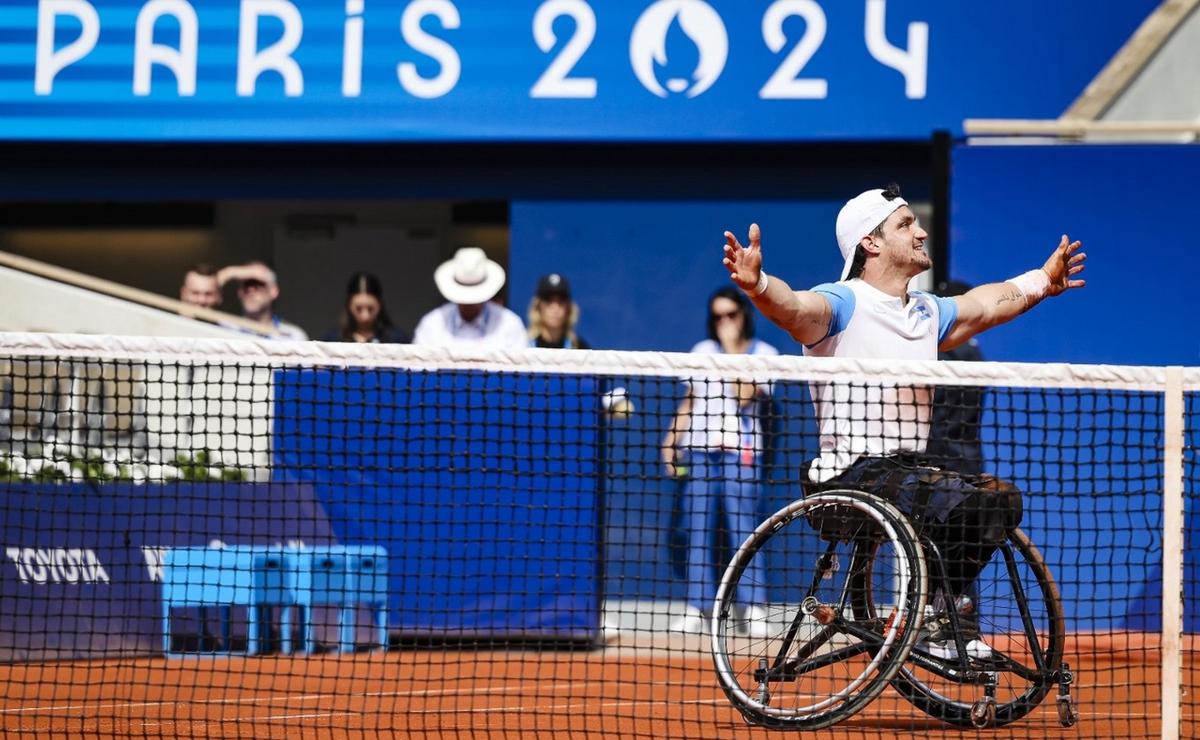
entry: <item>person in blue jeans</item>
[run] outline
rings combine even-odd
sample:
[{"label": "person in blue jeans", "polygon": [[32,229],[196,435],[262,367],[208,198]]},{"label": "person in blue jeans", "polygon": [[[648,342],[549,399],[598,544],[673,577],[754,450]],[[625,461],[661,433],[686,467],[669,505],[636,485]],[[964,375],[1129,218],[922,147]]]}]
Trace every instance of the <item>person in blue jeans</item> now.
[{"label": "person in blue jeans", "polygon": [[[716,592],[716,574],[725,565],[715,561],[717,535],[725,538],[724,547],[732,553],[758,524],[757,503],[760,488],[763,428],[758,412],[761,402],[769,395],[770,387],[752,382],[695,378],[686,381],[687,391],[662,442],[662,460],[671,478],[686,478],[684,493],[684,520],[688,529],[687,581],[688,605],[686,612],[670,626],[674,631],[705,632]],[[696,353],[777,355],[775,347],[755,338],[750,301],[739,291],[729,286],[716,291],[708,300],[708,337],[691,350]],[[751,633],[764,626],[756,617],[766,600],[762,574],[748,573],[742,584],[757,584],[736,595],[745,611]],[[717,522],[719,510],[724,512],[726,522]]]}]

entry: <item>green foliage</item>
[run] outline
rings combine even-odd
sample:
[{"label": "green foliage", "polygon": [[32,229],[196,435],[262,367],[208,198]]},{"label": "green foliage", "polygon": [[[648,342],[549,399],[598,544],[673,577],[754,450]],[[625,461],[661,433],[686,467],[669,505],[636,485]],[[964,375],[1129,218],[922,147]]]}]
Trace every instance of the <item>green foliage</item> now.
[{"label": "green foliage", "polygon": [[54,465],[45,465],[30,477],[33,481],[41,483],[62,483],[67,481],[68,477]]},{"label": "green foliage", "polygon": [[104,462],[102,458],[94,454],[88,456],[82,460],[75,459],[70,462],[70,466],[72,470],[78,472],[85,481],[96,483],[108,482],[114,480],[114,476],[104,470]]},{"label": "green foliage", "polygon": [[244,472],[239,469],[225,466],[218,462],[214,462],[216,456],[208,451],[202,450],[197,452],[190,458],[181,454],[176,457],[176,466],[180,471],[182,480],[190,482],[204,482],[216,480],[227,481],[241,481],[245,479]]},{"label": "green foliage", "polygon": [[[9,460],[0,459],[0,481],[32,481],[42,483],[67,483],[74,479],[98,484],[116,481],[134,482],[133,464],[121,464],[105,463],[103,456],[96,452],[90,451],[80,457],[57,452],[52,456],[53,463],[44,464],[38,471],[29,470],[24,474],[19,474]],[[238,468],[224,466],[212,452],[202,449],[190,457],[184,454],[178,454],[172,467],[178,470],[180,480],[191,482],[207,482],[211,481],[238,482],[247,480],[246,472]],[[67,475],[56,463],[65,462],[73,474]]]},{"label": "green foliage", "polygon": [[7,460],[0,460],[0,482],[18,481],[23,479],[9,464]]}]

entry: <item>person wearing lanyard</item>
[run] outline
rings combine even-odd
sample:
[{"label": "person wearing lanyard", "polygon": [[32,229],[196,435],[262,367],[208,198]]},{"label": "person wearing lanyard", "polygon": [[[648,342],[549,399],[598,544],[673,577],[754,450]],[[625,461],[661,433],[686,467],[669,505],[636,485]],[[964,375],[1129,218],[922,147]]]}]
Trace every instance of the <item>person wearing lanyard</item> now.
[{"label": "person wearing lanyard", "polygon": [[[705,632],[715,594],[717,568],[715,535],[728,538],[723,547],[733,552],[757,525],[756,511],[763,443],[762,424],[758,414],[759,403],[769,395],[770,387],[745,380],[735,381],[694,378],[687,381],[687,391],[664,438],[661,453],[668,477],[684,479],[684,516],[689,535],[686,562],[688,605],[685,613],[671,624],[672,631]],[[728,286],[715,292],[708,301],[708,338],[691,349],[695,353],[777,355],[778,351],[771,345],[755,338],[750,302],[740,291]],[[749,605],[746,617],[751,629],[766,626],[752,614],[765,601],[765,593],[739,594],[739,602]],[[763,584],[761,576],[742,579],[743,583]],[[718,510],[724,510],[727,526],[716,521]]]}]

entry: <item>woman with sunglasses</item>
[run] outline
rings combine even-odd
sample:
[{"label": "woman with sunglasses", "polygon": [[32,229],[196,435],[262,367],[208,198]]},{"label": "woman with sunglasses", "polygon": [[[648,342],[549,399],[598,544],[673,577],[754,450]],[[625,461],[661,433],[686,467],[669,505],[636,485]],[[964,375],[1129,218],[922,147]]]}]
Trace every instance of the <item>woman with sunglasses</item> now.
[{"label": "woman with sunglasses", "polygon": [[[684,521],[688,531],[688,552],[687,557],[688,611],[671,625],[674,631],[705,632],[715,593],[715,574],[720,564],[716,563],[713,532],[729,533],[730,541],[722,544],[732,552],[756,527],[763,431],[759,413],[761,402],[767,398],[771,388],[747,380],[735,382],[697,378],[686,380],[687,390],[662,444],[662,457],[668,476],[684,479]],[[708,302],[707,338],[693,347],[693,353],[778,355],[777,349],[755,337],[750,302],[740,290],[726,286],[713,293]],[[763,604],[765,593],[739,594],[741,604]],[[763,622],[748,613],[745,617],[753,630]],[[762,577],[746,577],[740,582],[762,584]],[[724,510],[726,523],[716,521],[718,510]]]}]

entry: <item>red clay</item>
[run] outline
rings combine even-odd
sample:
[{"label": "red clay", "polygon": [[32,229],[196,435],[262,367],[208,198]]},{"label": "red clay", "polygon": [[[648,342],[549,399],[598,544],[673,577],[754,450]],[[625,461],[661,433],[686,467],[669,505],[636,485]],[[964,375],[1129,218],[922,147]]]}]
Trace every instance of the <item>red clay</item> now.
[{"label": "red clay", "polygon": [[[615,652],[395,650],[386,653],[305,657],[138,659],[0,666],[0,725],[6,733],[33,733],[44,736],[261,737],[333,737],[562,734],[603,737],[685,737],[780,736],[745,726],[716,685],[710,661],[699,654],[657,651],[641,657]],[[1087,639],[1073,640],[1080,722],[1071,730],[1059,727],[1052,698],[1027,718],[1008,727],[986,732],[990,738],[1032,737],[1117,738],[1159,736],[1158,654],[1147,641],[1117,654]],[[956,730],[923,716],[889,690],[858,716],[820,734],[824,738],[900,736],[976,737],[979,733]],[[1200,672],[1185,669],[1183,737],[1197,737],[1195,696]]]}]

